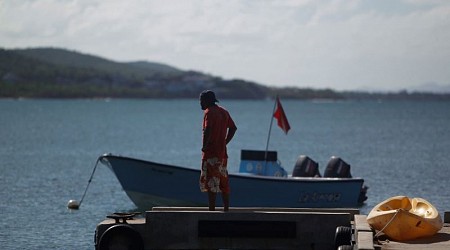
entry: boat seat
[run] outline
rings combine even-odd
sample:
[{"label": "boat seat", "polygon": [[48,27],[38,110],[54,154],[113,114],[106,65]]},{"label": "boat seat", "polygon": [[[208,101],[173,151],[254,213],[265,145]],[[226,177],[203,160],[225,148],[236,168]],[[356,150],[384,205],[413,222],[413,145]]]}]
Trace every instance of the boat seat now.
[{"label": "boat seat", "polygon": [[324,175],[324,177],[341,178],[352,178],[352,176],[350,172],[350,165],[340,158],[341,157],[332,156],[327,165]]},{"label": "boat seat", "polygon": [[245,150],[241,150],[241,160],[261,161],[277,161],[277,153],[276,151],[272,151],[252,150],[247,150],[243,149]]},{"label": "boat seat", "polygon": [[319,164],[307,156],[303,155],[300,155],[297,160],[293,170],[292,176],[295,177],[321,177],[321,175],[319,171]]}]

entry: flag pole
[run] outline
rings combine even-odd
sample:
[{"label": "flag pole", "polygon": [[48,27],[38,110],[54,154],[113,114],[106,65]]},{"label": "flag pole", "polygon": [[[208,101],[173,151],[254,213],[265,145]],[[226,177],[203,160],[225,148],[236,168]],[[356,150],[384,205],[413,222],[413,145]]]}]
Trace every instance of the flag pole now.
[{"label": "flag pole", "polygon": [[271,119],[268,135],[266,146],[265,153],[265,166],[267,163],[268,150],[270,138],[272,126],[274,118],[274,114],[276,107],[278,96],[278,94],[275,99],[274,104],[273,110],[271,114]]}]

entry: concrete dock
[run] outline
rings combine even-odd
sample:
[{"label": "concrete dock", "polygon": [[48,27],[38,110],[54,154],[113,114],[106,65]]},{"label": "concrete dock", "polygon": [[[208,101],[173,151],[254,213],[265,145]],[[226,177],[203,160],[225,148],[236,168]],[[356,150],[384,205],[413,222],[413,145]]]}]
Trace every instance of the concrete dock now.
[{"label": "concrete dock", "polygon": [[351,222],[354,215],[359,213],[359,209],[307,209],[285,208],[230,208],[229,212],[216,211],[212,212],[204,208],[193,207],[185,208],[156,208],[145,213],[145,218],[140,218],[128,220],[124,223],[111,219],[106,220],[97,225],[96,236],[96,249],[110,249],[104,246],[124,244],[124,238],[129,237],[128,244],[135,244],[135,248],[148,249],[307,249],[322,250],[335,249],[335,236],[336,228],[340,226],[351,227]]},{"label": "concrete dock", "polygon": [[[363,250],[386,249],[450,249],[450,212],[445,212],[444,227],[435,236],[406,242],[399,242],[391,241],[382,235],[374,239],[375,233],[366,221],[367,215],[360,215],[358,209],[314,209],[292,208],[230,208],[229,212],[216,211],[212,212],[206,208],[198,207],[156,207],[149,211],[145,212],[144,217],[133,218],[125,215],[126,219],[120,219],[124,215],[116,216],[110,216],[111,219],[104,220],[97,226],[95,241],[96,249],[110,249],[121,246],[125,249],[312,249],[316,250],[335,249],[339,246],[347,245],[345,249],[359,249]],[[337,244],[338,227],[343,227],[343,232],[349,232],[349,237],[344,240],[345,244]]]}]

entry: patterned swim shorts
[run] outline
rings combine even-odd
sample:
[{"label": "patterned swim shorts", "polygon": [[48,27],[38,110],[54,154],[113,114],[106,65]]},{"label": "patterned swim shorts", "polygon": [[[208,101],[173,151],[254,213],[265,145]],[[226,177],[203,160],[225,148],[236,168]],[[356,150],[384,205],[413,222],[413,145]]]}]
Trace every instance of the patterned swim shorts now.
[{"label": "patterned swim shorts", "polygon": [[202,166],[200,178],[200,188],[202,192],[213,192],[217,193],[219,192],[226,193],[230,193],[229,181],[228,180],[227,162],[226,158],[221,160],[221,161],[217,158],[211,158],[207,159],[202,159]]}]

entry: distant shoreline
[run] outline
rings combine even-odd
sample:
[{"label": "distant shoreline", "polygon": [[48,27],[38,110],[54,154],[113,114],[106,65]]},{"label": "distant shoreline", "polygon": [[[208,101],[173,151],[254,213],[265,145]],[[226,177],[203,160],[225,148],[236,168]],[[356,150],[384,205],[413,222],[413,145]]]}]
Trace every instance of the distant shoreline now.
[{"label": "distant shoreline", "polygon": [[196,71],[183,71],[168,65],[152,62],[136,62],[122,63],[113,61],[96,56],[57,48],[43,48],[6,50],[0,48],[0,98],[67,99],[87,99],[110,98],[143,99],[196,99],[202,90],[211,89],[222,99],[255,100],[271,99],[277,96],[283,99],[308,100],[424,100],[450,101],[450,93],[414,92],[405,90],[393,92],[337,91],[329,88],[325,89],[319,89],[292,87],[276,87],[263,85],[255,82],[239,79],[230,80]]},{"label": "distant shoreline", "polygon": [[[300,101],[323,102],[358,101],[450,101],[450,94],[436,94],[422,93],[418,96],[399,96],[391,94],[372,94],[369,96],[366,95],[362,96],[351,94],[351,96],[337,99],[329,98],[296,98],[280,96],[283,100],[296,100]],[[48,97],[36,97],[32,96],[24,97],[0,97],[0,100],[13,100],[17,101],[26,100],[106,100],[104,101],[113,100],[183,100],[198,100],[198,97],[121,97],[117,96],[111,97],[60,97],[56,96]],[[265,98],[231,98],[225,97],[220,100],[235,100],[250,101],[273,100],[273,97]]]}]

